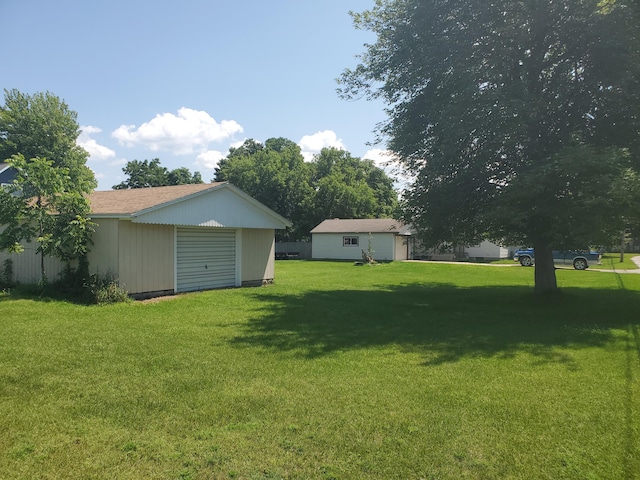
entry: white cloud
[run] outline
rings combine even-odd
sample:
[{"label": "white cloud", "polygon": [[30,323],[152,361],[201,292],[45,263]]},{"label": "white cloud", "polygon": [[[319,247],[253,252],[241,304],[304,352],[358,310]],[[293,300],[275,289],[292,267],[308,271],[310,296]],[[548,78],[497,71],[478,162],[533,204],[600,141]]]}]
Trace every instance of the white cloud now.
[{"label": "white cloud", "polygon": [[115,151],[97,143],[95,139],[89,139],[89,140],[80,144],[84,149],[88,151],[92,160],[102,160],[114,157],[116,155]]},{"label": "white cloud", "polygon": [[371,149],[364,154],[363,159],[372,160],[379,168],[383,169],[388,176],[394,179],[394,188],[400,192],[406,189],[410,180],[406,173],[402,168],[397,158],[393,152],[387,150],[377,149]]},{"label": "white cloud", "polygon": [[362,158],[368,160],[373,160],[376,165],[380,168],[386,169],[387,168],[394,165],[397,161],[394,155],[391,151],[379,149],[371,149],[366,152]]},{"label": "white cloud", "polygon": [[224,120],[219,123],[205,111],[199,111],[183,107],[179,109],[176,115],[169,113],[158,114],[155,118],[137,127],[133,125],[123,125],[111,133],[121,144],[130,147],[138,145],[146,146],[152,151],[166,150],[179,155],[192,154],[196,150],[205,151],[210,142],[218,142],[230,138],[235,134],[243,131],[242,127],[235,121]]},{"label": "white cloud", "polygon": [[215,169],[221,159],[225,158],[225,154],[221,152],[213,150],[209,150],[198,155],[196,159],[195,163],[198,167],[211,170]]},{"label": "white cloud", "polygon": [[[243,140],[235,142],[230,145],[231,148],[236,148],[236,149],[242,146],[247,139],[248,138],[243,139]],[[258,141],[260,143],[264,143],[257,140],[255,141]]]},{"label": "white cloud", "polygon": [[81,137],[83,134],[88,135],[89,135],[102,132],[102,131],[103,130],[98,127],[92,126],[81,126]]},{"label": "white cloud", "polygon": [[98,144],[96,140],[91,138],[92,134],[100,133],[102,131],[100,128],[92,126],[84,126],[80,128],[82,131],[77,140],[77,144],[85,149],[89,154],[91,160],[97,160],[95,161],[105,160],[116,156],[116,153],[108,147]]},{"label": "white cloud", "polygon": [[338,138],[336,133],[330,130],[326,130],[324,131],[318,132],[312,135],[305,135],[298,143],[301,149],[303,155],[306,161],[311,161],[314,154],[318,154],[323,148],[332,147],[345,150],[347,150],[342,140]]}]

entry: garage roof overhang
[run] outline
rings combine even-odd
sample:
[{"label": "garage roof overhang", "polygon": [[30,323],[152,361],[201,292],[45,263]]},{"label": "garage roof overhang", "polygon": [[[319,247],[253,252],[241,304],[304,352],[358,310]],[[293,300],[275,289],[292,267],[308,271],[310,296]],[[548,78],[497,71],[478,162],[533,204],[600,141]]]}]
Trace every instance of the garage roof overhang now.
[{"label": "garage roof overhang", "polygon": [[291,226],[291,222],[286,219],[231,184],[225,182],[221,183],[189,185],[95,192],[91,195],[92,219],[107,218],[129,219],[135,223],[232,228],[282,229]]}]

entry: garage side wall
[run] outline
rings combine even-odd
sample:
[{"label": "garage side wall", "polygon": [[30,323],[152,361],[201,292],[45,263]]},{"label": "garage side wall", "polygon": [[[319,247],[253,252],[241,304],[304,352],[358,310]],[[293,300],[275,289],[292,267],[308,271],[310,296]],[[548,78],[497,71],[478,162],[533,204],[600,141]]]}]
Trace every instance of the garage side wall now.
[{"label": "garage side wall", "polygon": [[[317,259],[362,260],[362,251],[368,251],[369,245],[369,233],[346,233],[314,233],[312,243],[312,258]],[[371,246],[374,251],[373,257],[377,261],[389,261],[394,260],[395,248],[395,235],[391,233],[373,233],[371,239]],[[354,238],[358,239],[357,245],[350,243],[345,245],[345,237]]]},{"label": "garage side wall", "polygon": [[[20,253],[14,253],[0,252],[0,268],[4,268],[4,264],[6,260],[10,260],[12,265],[13,275],[12,281],[24,284],[36,284],[40,282],[41,278],[41,256],[35,252],[38,246],[36,242],[26,243],[23,243],[24,251]],[[45,259],[45,270],[49,282],[59,280],[59,274],[64,270],[64,263],[53,257],[47,256]]]},{"label": "garage side wall", "polygon": [[275,237],[273,229],[242,229],[242,261],[241,278],[243,286],[256,286],[273,281],[275,272],[274,268],[275,262]]},{"label": "garage side wall", "polygon": [[175,242],[174,227],[169,225],[160,225],[138,224],[125,220],[119,222],[118,237],[119,250],[118,254],[119,278],[130,294],[152,293],[157,294],[165,292],[170,293],[174,292],[174,264]]},{"label": "garage side wall", "polygon": [[465,252],[469,258],[496,259],[509,258],[509,249],[500,246],[487,240],[483,240],[480,244],[473,246],[465,247]]},{"label": "garage side wall", "polygon": [[399,236],[401,235],[395,237],[395,255],[394,260],[408,260],[408,251],[409,237],[405,236]]},{"label": "garage side wall", "polygon": [[119,278],[118,249],[118,230],[120,221],[117,219],[100,219],[94,221],[98,224],[92,237],[93,245],[90,246],[90,251],[88,255],[89,269],[91,273],[96,273],[102,277],[108,275]]},{"label": "garage side wall", "polygon": [[[103,276],[110,274],[117,278],[119,274],[118,259],[118,219],[101,219],[94,221],[97,225],[92,236],[93,244],[89,245],[88,263],[89,262],[89,273]],[[0,251],[0,264],[4,263],[5,259],[10,259],[13,265],[14,281],[25,284],[37,284],[41,278],[40,255],[36,253],[37,243],[33,242],[29,243],[24,242],[24,252],[17,254],[10,254]],[[49,281],[57,281],[66,264],[55,257],[45,257],[45,264],[46,274]],[[76,266],[75,261],[72,266]]]}]

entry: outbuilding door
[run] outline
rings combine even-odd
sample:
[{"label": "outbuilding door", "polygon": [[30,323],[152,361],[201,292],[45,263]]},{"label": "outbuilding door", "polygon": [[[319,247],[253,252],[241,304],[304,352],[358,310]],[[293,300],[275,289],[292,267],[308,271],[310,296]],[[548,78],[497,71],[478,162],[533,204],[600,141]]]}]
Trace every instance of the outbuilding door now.
[{"label": "outbuilding door", "polygon": [[236,235],[235,230],[225,230],[210,228],[181,228],[177,228],[177,263],[176,268],[177,292],[184,292],[236,286]]}]

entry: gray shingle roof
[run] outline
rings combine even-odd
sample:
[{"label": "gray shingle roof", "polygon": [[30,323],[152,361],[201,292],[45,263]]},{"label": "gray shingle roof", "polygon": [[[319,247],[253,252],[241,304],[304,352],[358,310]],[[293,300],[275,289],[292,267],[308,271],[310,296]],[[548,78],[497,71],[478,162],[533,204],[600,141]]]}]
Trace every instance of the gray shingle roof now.
[{"label": "gray shingle roof", "polygon": [[310,233],[394,233],[404,235],[410,234],[408,227],[398,220],[386,218],[380,219],[331,219],[325,220],[313,229]]}]

